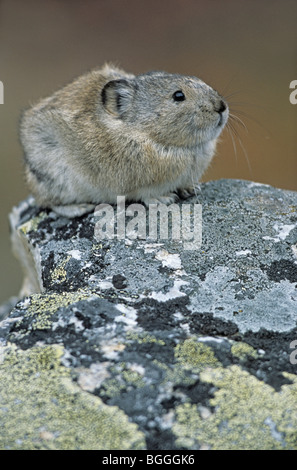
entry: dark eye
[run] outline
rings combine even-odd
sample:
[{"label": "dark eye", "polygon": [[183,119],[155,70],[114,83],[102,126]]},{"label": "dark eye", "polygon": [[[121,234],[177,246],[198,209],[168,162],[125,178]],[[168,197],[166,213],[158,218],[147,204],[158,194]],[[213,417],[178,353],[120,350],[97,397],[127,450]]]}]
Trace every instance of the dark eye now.
[{"label": "dark eye", "polygon": [[185,100],[185,96],[183,92],[180,90],[179,90],[175,92],[172,96],[175,102],[176,101],[183,101]]}]

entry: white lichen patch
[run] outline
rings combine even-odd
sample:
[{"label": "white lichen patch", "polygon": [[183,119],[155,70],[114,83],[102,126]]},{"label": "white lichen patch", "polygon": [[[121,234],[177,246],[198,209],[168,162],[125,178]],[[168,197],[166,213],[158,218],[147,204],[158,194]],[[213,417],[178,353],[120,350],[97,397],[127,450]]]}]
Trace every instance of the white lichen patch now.
[{"label": "white lichen patch", "polygon": [[250,254],[252,254],[251,250],[241,250],[236,252],[235,251],[236,256],[246,256]]},{"label": "white lichen patch", "polygon": [[[98,287],[103,290],[109,289],[113,289],[114,287],[111,281],[107,280],[103,280],[98,282]],[[92,278],[95,278],[95,276],[92,276]]]},{"label": "white lichen patch", "polygon": [[132,307],[127,306],[123,304],[118,304],[115,306],[121,313],[121,315],[120,315],[115,318],[115,322],[121,322],[125,323],[128,328],[132,327],[137,325],[137,311]]},{"label": "white lichen patch", "polygon": [[272,240],[276,242],[279,242],[285,240],[286,238],[290,233],[296,226],[297,224],[279,224],[277,223],[273,225],[273,227],[276,232],[278,232],[275,237],[265,236],[263,236],[263,239],[268,240]]},{"label": "white lichen patch", "polygon": [[79,374],[78,380],[78,384],[82,389],[87,391],[92,392],[97,388],[99,388],[103,382],[105,380],[110,377],[110,373],[108,372],[107,367],[111,364],[108,362],[104,362],[100,363],[95,363],[91,364],[90,368],[82,368],[78,370]]},{"label": "white lichen patch", "polygon": [[67,251],[67,255],[68,254],[73,258],[77,260],[81,260],[81,256],[82,256],[81,252],[78,250],[69,250],[71,251]]},{"label": "white lichen patch", "polygon": [[148,298],[152,298],[161,302],[165,302],[172,299],[186,295],[186,293],[182,292],[180,289],[182,286],[188,284],[188,282],[181,280],[175,280],[173,286],[168,292],[164,293],[159,291],[157,292],[152,292],[148,297]]},{"label": "white lichen patch", "polygon": [[109,339],[105,341],[100,343],[100,351],[103,353],[104,357],[110,360],[114,360],[118,358],[119,353],[121,353],[125,348],[125,344],[122,343],[114,340]]},{"label": "white lichen patch", "polygon": [[180,270],[182,267],[180,256],[179,254],[171,254],[167,251],[165,250],[162,250],[158,251],[155,257],[156,259],[161,261],[162,262],[162,266],[168,268],[175,270]]},{"label": "white lichen patch", "polygon": [[292,245],[291,249],[292,249],[294,255],[297,257],[297,244],[293,245]]}]

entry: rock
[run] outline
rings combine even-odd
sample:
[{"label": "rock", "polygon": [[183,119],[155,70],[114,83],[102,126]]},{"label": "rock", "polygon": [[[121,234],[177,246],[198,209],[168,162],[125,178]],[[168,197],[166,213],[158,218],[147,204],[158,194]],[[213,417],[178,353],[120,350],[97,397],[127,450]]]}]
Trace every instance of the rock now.
[{"label": "rock", "polygon": [[[172,228],[167,239],[134,239],[131,218],[126,217],[126,239],[119,236],[106,240],[95,238],[99,214],[68,220],[36,207],[31,197],[12,210],[11,217],[13,249],[23,268],[25,279],[19,301],[9,313],[4,308],[0,325],[0,449],[7,449],[221,449],[297,449],[297,193],[247,181],[221,180],[203,184],[198,198],[178,204],[175,209],[182,212],[184,206],[191,207],[195,233],[201,229],[195,222],[196,206],[202,205],[202,244],[196,239],[192,249],[187,249],[185,237],[176,238]],[[119,230],[121,220],[117,218],[115,227]],[[139,218],[138,235],[143,234]]]}]

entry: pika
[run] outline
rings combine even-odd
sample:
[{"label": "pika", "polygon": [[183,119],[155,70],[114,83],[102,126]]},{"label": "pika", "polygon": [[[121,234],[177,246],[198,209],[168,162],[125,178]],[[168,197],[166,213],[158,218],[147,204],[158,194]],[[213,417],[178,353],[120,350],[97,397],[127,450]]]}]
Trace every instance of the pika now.
[{"label": "pika", "polygon": [[116,203],[118,195],[125,196],[127,201],[139,201],[146,205],[159,202],[169,204],[176,201],[178,197],[185,198],[195,194],[195,189],[214,155],[218,138],[227,122],[229,112],[227,103],[215,90],[198,78],[157,71],[136,75],[130,74],[110,64],[88,72],[24,112],[20,122],[20,138],[24,151],[25,176],[29,187],[37,203],[42,207],[50,208],[62,216],[75,217],[90,211],[99,203]]}]

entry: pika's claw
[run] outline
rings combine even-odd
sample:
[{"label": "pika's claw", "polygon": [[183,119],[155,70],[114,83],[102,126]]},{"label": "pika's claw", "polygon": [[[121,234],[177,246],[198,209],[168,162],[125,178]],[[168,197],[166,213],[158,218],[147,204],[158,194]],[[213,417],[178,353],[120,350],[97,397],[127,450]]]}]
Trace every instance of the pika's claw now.
[{"label": "pika's claw", "polygon": [[191,197],[196,196],[199,191],[200,193],[200,187],[198,184],[196,185],[185,188],[181,188],[177,190],[177,194],[180,199],[187,199]]}]

